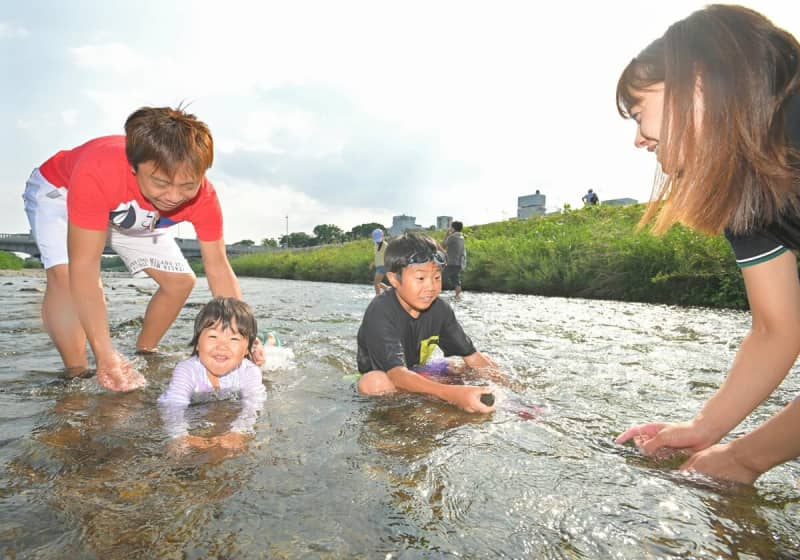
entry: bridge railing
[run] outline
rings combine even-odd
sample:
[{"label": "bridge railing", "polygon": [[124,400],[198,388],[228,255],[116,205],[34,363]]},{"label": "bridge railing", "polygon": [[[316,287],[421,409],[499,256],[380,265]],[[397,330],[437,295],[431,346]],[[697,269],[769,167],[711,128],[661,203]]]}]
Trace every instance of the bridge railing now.
[{"label": "bridge railing", "polygon": [[[0,250],[25,253],[33,255],[38,254],[38,249],[31,233],[0,233]],[[284,248],[269,247],[257,245],[226,245],[226,252],[230,255],[237,255],[285,250]],[[179,247],[186,257],[195,258],[201,256],[199,243],[196,239],[180,238],[175,238]],[[115,254],[111,247],[107,245],[104,249],[104,254]]]}]

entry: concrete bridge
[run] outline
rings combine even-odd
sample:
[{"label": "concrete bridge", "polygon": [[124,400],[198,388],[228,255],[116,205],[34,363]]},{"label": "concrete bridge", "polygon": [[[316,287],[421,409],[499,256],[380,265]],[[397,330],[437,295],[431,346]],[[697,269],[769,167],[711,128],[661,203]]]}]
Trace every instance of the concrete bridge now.
[{"label": "concrete bridge", "polygon": [[[0,234],[0,250],[11,252],[16,252],[25,253],[33,256],[38,257],[38,248],[32,236],[28,233],[22,234]],[[279,248],[268,247],[255,245],[251,246],[243,245],[226,245],[226,251],[229,256],[237,256],[243,254],[276,251],[282,250]],[[194,239],[175,238],[177,243],[186,258],[200,258],[201,255],[198,241]],[[104,249],[104,254],[111,255],[116,253],[107,245]]]}]

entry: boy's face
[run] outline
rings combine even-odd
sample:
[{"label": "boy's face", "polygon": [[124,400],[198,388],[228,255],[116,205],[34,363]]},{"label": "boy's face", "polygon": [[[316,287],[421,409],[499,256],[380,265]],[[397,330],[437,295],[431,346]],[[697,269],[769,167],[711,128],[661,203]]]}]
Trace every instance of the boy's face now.
[{"label": "boy's face", "polygon": [[159,211],[167,213],[175,211],[184,204],[197,196],[202,181],[194,176],[188,165],[184,164],[177,169],[174,177],[170,177],[162,170],[157,168],[151,160],[139,164],[135,174],[138,186],[143,196]]},{"label": "boy's face", "polygon": [[248,353],[248,338],[239,333],[235,320],[231,320],[231,329],[224,329],[221,320],[201,332],[197,342],[197,355],[210,376],[220,377],[229,373],[239,366]]},{"label": "boy's face", "polygon": [[420,313],[430,307],[440,293],[442,288],[441,283],[442,279],[440,266],[433,261],[425,263],[406,266],[402,271],[402,281],[397,274],[390,272],[386,274],[390,284],[394,287],[396,295],[402,307],[414,318],[419,317]]}]

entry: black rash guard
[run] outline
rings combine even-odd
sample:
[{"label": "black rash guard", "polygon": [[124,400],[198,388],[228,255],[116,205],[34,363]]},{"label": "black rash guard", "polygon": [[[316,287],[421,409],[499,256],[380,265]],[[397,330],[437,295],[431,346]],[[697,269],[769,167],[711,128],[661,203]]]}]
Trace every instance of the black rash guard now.
[{"label": "black rash guard", "polygon": [[412,367],[426,363],[437,346],[441,349],[445,356],[467,356],[476,352],[475,347],[458,322],[452,309],[446,302],[437,298],[428,309],[421,312],[419,317],[415,319],[401,306],[394,289],[388,289],[373,299],[366,310],[357,337],[358,344],[357,361],[359,372],[364,373],[374,370],[387,372],[395,367]]}]

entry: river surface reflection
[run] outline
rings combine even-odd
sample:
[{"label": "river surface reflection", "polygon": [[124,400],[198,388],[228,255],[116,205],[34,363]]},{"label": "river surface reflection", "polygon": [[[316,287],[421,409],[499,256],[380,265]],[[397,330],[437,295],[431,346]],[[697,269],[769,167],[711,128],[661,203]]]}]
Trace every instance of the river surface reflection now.
[{"label": "river surface reflection", "polygon": [[[208,452],[179,457],[170,456],[155,405],[175,363],[186,355],[195,313],[210,295],[202,281],[165,339],[160,356],[135,360],[150,382],[145,390],[119,395],[100,390],[94,379],[59,380],[60,359],[40,326],[39,309],[44,281],[40,276],[0,277],[4,302],[0,330],[0,555],[11,558],[379,558],[500,557],[523,558],[794,558],[800,548],[800,463],[793,461],[761,477],[755,489],[732,488],[677,474],[672,464],[643,459],[633,448],[615,446],[612,439],[633,421],[688,419],[718,386],[750,321],[747,313],[588,300],[468,293],[452,305],[477,347],[496,359],[521,387],[507,392],[492,417],[472,417],[446,405],[412,396],[381,399],[359,398],[346,376],[355,370],[355,334],[373,289],[369,286],[242,278],[243,291],[257,313],[261,328],[275,328],[294,357],[282,356],[264,375],[270,397],[247,450],[234,456]],[[130,356],[153,284],[146,280],[105,277],[114,341]],[[739,428],[750,430],[800,393],[796,368],[780,389]],[[197,430],[209,433],[221,430],[239,412],[236,403],[217,403],[198,410]],[[546,406],[535,420],[518,415],[513,400]]]}]

